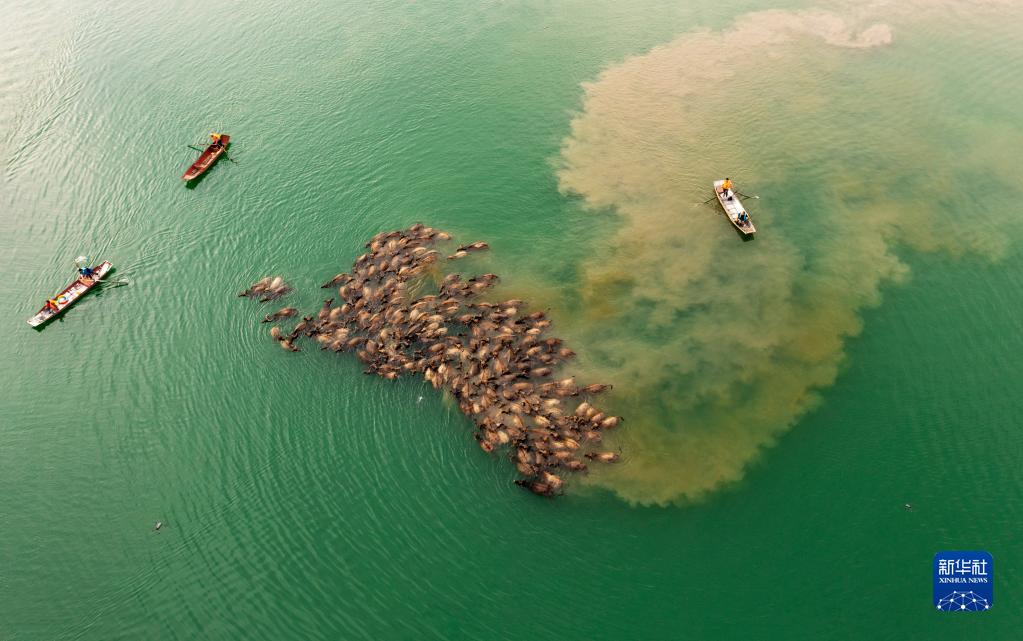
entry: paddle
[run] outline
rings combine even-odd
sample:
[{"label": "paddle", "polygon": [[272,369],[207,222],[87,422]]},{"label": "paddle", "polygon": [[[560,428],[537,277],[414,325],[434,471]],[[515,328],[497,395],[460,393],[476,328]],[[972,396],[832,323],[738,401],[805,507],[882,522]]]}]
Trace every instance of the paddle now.
[{"label": "paddle", "polygon": [[734,192],[743,197],[748,198],[756,199],[760,199],[759,195],[754,195],[750,196],[745,194],[741,192],[735,191],[737,192]]},{"label": "paddle", "polygon": [[[108,280],[104,277],[97,278],[93,277],[94,281],[97,285],[108,284],[121,285],[125,285],[129,284],[128,281],[118,280]],[[79,256],[74,262],[76,271],[80,268],[80,263],[87,265],[90,261],[88,256]]]},{"label": "paddle", "polygon": [[113,284],[116,285],[126,285],[130,283],[128,281],[118,280],[108,280],[105,276],[100,278],[93,277],[94,283],[97,285]]},{"label": "paddle", "polygon": [[[227,160],[236,164],[240,164],[228,155],[225,150],[223,157],[227,159]],[[187,146],[192,149],[198,151],[203,152],[206,150],[192,145]]]}]

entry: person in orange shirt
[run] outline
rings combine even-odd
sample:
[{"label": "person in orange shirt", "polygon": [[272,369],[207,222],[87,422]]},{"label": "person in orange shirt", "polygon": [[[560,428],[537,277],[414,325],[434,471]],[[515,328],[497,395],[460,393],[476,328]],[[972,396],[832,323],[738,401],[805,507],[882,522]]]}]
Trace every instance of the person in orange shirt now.
[{"label": "person in orange shirt", "polygon": [[721,186],[723,195],[731,201],[732,195],[732,182],[730,178],[726,177]]}]

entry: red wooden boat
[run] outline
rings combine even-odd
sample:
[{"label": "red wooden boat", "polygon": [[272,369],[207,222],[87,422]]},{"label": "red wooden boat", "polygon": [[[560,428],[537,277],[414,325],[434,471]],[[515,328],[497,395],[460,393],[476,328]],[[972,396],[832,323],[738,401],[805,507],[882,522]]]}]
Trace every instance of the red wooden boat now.
[{"label": "red wooden boat", "polygon": [[215,163],[218,158],[225,152],[229,142],[230,136],[226,134],[212,134],[211,136],[214,140],[188,169],[181,178],[186,181],[194,180],[200,176]]}]

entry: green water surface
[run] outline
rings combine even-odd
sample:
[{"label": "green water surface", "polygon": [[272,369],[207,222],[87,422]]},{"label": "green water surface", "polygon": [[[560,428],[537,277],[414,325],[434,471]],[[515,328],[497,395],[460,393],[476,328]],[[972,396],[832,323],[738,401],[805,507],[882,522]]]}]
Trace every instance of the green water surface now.
[{"label": "green water surface", "polygon": [[[467,419],[422,380],[365,377],[353,357],[279,350],[258,321],[270,309],[234,295],[265,274],[281,274],[298,289],[287,302],[309,310],[320,303],[320,282],[349,267],[371,234],[421,221],[493,247],[486,264],[538,307],[583,314],[573,285],[622,225],[612,212],[593,213],[557,183],[558,154],[583,103],[583,88],[605,69],[701,26],[721,30],[746,11],[803,6],[701,1],[427,2],[127,2],[14,0],[0,28],[0,249],[5,260],[0,322],[0,641],[155,639],[1017,639],[1023,626],[1020,528],[1023,500],[1021,239],[1023,183],[1002,165],[988,181],[983,156],[1019,162],[1010,145],[1023,139],[1023,31],[962,9],[900,26],[889,49],[862,61],[861,73],[918,83],[942,108],[897,134],[943,148],[949,178],[935,209],[998,231],[1000,251],[943,252],[899,245],[894,250],[912,273],[881,287],[882,301],[861,311],[862,332],[847,341],[837,381],[819,392],[821,401],[730,483],[695,503],[638,506],[600,488],[578,488],[557,501],[539,500],[512,486],[513,466],[475,446]],[[949,617],[931,606],[931,560],[942,549],[985,549],[995,558],[995,606],[988,612]],[[805,178],[765,168],[759,243],[798,242],[829,215],[828,204],[805,206],[807,225],[783,218],[786,203],[806,203],[818,188]],[[129,285],[93,293],[40,333],[23,322],[70,276],[70,259],[81,252],[111,260]],[[234,163],[220,162],[191,190],[178,179],[195,154],[186,147],[214,129],[231,133]],[[840,165],[843,181],[872,176],[879,159],[857,148],[844,158],[817,158],[819,176]],[[911,120],[904,103],[862,94],[862,118]],[[975,146],[972,131],[955,131],[956,113],[983,120],[1001,133]],[[858,83],[856,73],[839,70],[821,82]],[[997,185],[997,204],[973,196]],[[914,198],[927,198],[931,185],[914,184]],[[616,393],[629,394],[629,380],[615,380]]]}]

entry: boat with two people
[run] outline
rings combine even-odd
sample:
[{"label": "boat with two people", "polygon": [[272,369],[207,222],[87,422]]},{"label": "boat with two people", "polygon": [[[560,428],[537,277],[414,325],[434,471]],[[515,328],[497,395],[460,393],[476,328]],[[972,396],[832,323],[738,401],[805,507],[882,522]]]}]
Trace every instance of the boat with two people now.
[{"label": "boat with two people", "polygon": [[47,300],[41,309],[27,321],[30,326],[39,327],[50,321],[76,302],[90,290],[97,286],[113,267],[109,261],[104,261],[94,267],[89,265],[89,258],[81,256],[76,259],[78,278],[53,297]]},{"label": "boat with two people", "polygon": [[738,197],[730,178],[721,179],[713,182],[714,192],[728,219],[744,236],[751,237],[756,233],[756,229],[752,222],[747,211]]}]

